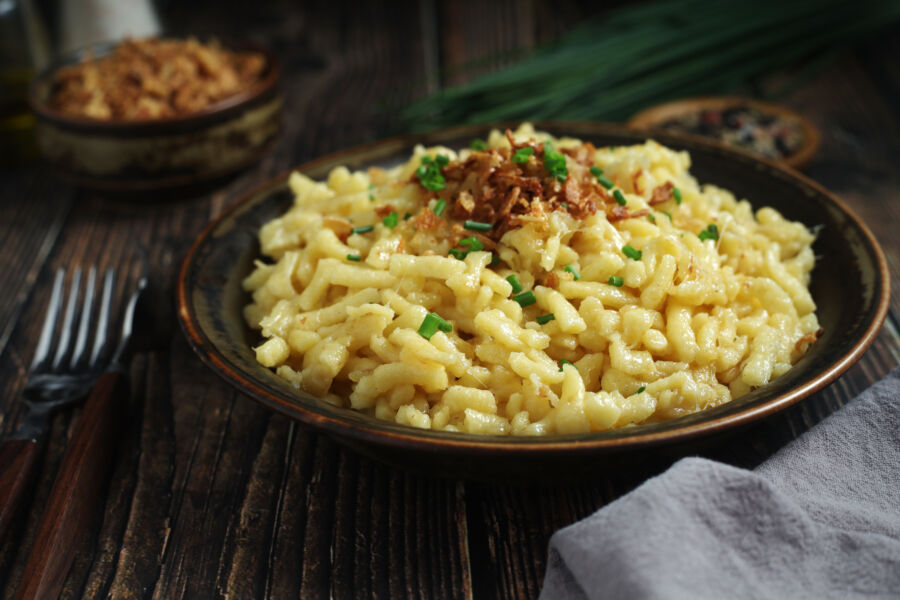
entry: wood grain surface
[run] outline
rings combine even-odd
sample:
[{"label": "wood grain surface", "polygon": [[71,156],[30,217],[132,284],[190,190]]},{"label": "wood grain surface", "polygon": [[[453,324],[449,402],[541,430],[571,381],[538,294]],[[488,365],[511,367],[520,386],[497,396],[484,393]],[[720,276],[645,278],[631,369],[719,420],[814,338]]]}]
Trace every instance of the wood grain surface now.
[{"label": "wood grain surface", "polygon": [[[74,542],[61,596],[68,598],[532,598],[538,595],[545,567],[547,541],[555,530],[589,514],[668,467],[675,458],[611,472],[600,479],[568,484],[513,486],[468,483],[412,474],[375,463],[269,411],[231,389],[201,365],[176,329],[163,348],[135,357],[128,372],[132,390],[110,479],[96,506],[96,527]],[[24,411],[18,401],[56,269],[74,264],[113,266],[131,275],[118,281],[120,297],[139,273],[141,254],[147,256],[152,276],[170,291],[176,265],[199,230],[245,190],[308,158],[380,137],[396,126],[394,108],[435,88],[466,79],[462,66],[502,52],[510,56],[476,67],[488,71],[538,42],[548,40],[577,23],[587,9],[574,2],[378,2],[362,5],[342,0],[289,9],[288,2],[221,4],[206,2],[161,4],[172,33],[246,34],[266,40],[283,59],[286,106],[283,134],[275,151],[220,191],[194,200],[134,204],[104,201],[56,182],[38,165],[0,173],[0,432],[13,432]],[[797,85],[783,101],[822,128],[823,145],[808,174],[840,195],[871,227],[887,252],[894,289],[900,289],[900,173],[895,166],[900,146],[900,30],[878,36]],[[871,350],[836,383],[795,407],[704,451],[704,455],[740,466],[754,466],[858,394],[900,362],[899,299],[895,293],[890,317]],[[0,547],[0,594],[13,598],[79,409],[57,414],[38,465],[41,473],[29,506]]]}]

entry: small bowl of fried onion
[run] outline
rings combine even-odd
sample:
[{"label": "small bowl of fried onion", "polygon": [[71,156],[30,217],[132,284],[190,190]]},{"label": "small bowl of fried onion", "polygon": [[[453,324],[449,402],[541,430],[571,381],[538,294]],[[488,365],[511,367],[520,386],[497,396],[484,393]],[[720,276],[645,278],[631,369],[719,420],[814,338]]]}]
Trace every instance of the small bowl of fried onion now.
[{"label": "small bowl of fried onion", "polygon": [[34,80],[29,91],[29,102],[37,117],[37,139],[41,154],[59,176],[81,187],[112,194],[159,193],[221,181],[260,159],[275,140],[280,127],[283,100],[278,90],[279,67],[270,50],[246,42],[225,46],[214,40],[143,38],[96,44],[63,57]]}]

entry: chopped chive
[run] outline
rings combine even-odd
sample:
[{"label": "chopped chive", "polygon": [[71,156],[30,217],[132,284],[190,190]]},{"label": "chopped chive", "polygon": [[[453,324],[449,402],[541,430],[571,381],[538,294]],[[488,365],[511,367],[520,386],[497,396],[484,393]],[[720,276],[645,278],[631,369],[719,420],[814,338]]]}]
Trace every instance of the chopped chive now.
[{"label": "chopped chive", "polygon": [[637,391],[638,394],[642,393],[646,390],[646,386],[641,386]]},{"label": "chopped chive", "polygon": [[475,252],[480,251],[484,249],[484,245],[481,241],[474,237],[468,237],[460,240],[459,244],[464,246],[468,246],[468,252]]},{"label": "chopped chive", "polygon": [[700,232],[698,236],[701,241],[711,240],[718,241],[719,239],[719,233],[716,224],[709,224],[706,229]]},{"label": "chopped chive", "polygon": [[375,184],[371,183],[368,185],[368,189],[375,189]]},{"label": "chopped chive", "polygon": [[568,204],[564,202],[560,204],[560,206],[564,211],[568,211]]},{"label": "chopped chive", "polygon": [[617,287],[621,287],[624,285],[624,281],[623,277],[619,276],[610,276],[608,282],[611,285]]},{"label": "chopped chive", "polygon": [[563,270],[568,272],[572,274],[575,281],[579,280],[581,277],[577,270],[571,265],[566,265]]},{"label": "chopped chive", "polygon": [[590,171],[594,176],[599,178],[603,175],[604,171],[600,168],[596,166],[590,166]]},{"label": "chopped chive", "polygon": [[368,196],[369,200],[373,202],[375,201],[375,197],[374,195],[370,193]]},{"label": "chopped chive", "polygon": [[361,261],[361,256],[359,255],[347,254],[346,259],[352,261],[357,262]]},{"label": "chopped chive", "polygon": [[439,199],[436,203],[433,209],[434,214],[438,216],[442,215],[446,207],[447,202],[443,199]]},{"label": "chopped chive", "polygon": [[624,206],[628,203],[623,193],[619,188],[613,191],[613,196],[618,204],[621,206]]},{"label": "chopped chive", "polygon": [[555,320],[555,315],[552,313],[548,313],[550,314],[541,315],[535,318],[537,323],[542,325],[554,320]]},{"label": "chopped chive", "polygon": [[513,162],[518,164],[522,164],[527,163],[529,159],[534,153],[534,149],[531,146],[527,147],[519,148],[514,154],[512,158]]},{"label": "chopped chive", "polygon": [[374,225],[368,225],[366,226],[355,227],[351,229],[351,233],[356,234],[362,234],[370,232],[374,230]]},{"label": "chopped chive", "polygon": [[544,166],[548,173],[559,181],[564,182],[568,176],[568,172],[565,155],[559,152],[555,151],[551,142],[547,141],[544,145],[545,149],[544,160]]},{"label": "chopped chive", "polygon": [[609,179],[602,175],[597,176],[597,181],[607,189],[613,188],[615,184]]},{"label": "chopped chive", "polygon": [[466,250],[461,250],[457,248],[454,248],[449,251],[449,254],[462,261],[470,252],[476,252],[484,249],[483,243],[475,237],[469,237],[460,240],[458,245],[467,246]]},{"label": "chopped chive", "polygon": [[616,146],[611,146],[608,148],[609,152],[614,152],[616,148]]},{"label": "chopped chive", "polygon": [[566,365],[569,365],[577,369],[573,363],[565,359],[561,359],[559,362],[560,364],[559,371],[563,371],[563,367]]},{"label": "chopped chive", "polygon": [[437,191],[445,188],[445,180],[440,170],[449,163],[449,159],[443,155],[438,155],[433,159],[428,156],[421,157],[421,165],[416,170],[416,175],[419,179],[422,186],[431,191]]},{"label": "chopped chive", "polygon": [[532,290],[527,291],[512,297],[512,300],[520,304],[523,308],[531,305],[536,303],[536,298]]},{"label": "chopped chive", "polygon": [[439,330],[448,333],[452,331],[453,327],[451,323],[445,320],[435,313],[434,312],[427,314],[417,332],[428,340]]},{"label": "chopped chive", "polygon": [[393,211],[386,216],[382,218],[382,223],[389,228],[393,228],[398,225],[399,221],[398,213],[395,211]]},{"label": "chopped chive", "polygon": [[487,143],[481,139],[476,138],[471,140],[470,144],[470,148],[477,151],[485,151],[487,148]]},{"label": "chopped chive", "polygon": [[625,245],[622,249],[623,254],[630,258],[634,260],[641,260],[642,252],[633,248],[633,247],[629,245]]},{"label": "chopped chive", "polygon": [[659,211],[663,214],[669,218],[670,222],[674,221],[673,220],[672,214],[667,211]]},{"label": "chopped chive", "polygon": [[647,215],[648,221],[649,221],[654,224],[656,223],[656,219],[654,215],[653,214],[649,214]]},{"label": "chopped chive", "polygon": [[417,332],[426,339],[430,340],[433,335],[438,331],[441,318],[434,313],[428,313],[425,317]]},{"label": "chopped chive", "polygon": [[675,199],[676,200],[676,204],[680,205],[682,203],[683,199],[682,194],[679,188],[676,187],[672,189],[672,195]]},{"label": "chopped chive", "polygon": [[493,224],[480,222],[476,221],[466,220],[464,226],[465,229],[482,232],[488,232],[493,228]]},{"label": "chopped chive", "polygon": [[404,214],[403,220],[405,221],[412,217],[412,213],[408,212]]},{"label": "chopped chive", "polygon": [[500,263],[500,259],[498,255],[492,253],[491,256],[491,260],[489,266],[495,266],[499,264]]},{"label": "chopped chive", "polygon": [[519,282],[518,278],[516,274],[511,274],[505,279],[510,283],[512,287],[512,293],[517,294],[524,289],[520,282]]}]

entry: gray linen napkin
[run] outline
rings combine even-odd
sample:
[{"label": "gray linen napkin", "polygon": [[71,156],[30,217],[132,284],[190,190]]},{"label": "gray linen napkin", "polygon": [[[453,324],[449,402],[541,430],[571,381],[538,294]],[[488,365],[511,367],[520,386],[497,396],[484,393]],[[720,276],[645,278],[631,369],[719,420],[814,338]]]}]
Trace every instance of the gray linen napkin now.
[{"label": "gray linen napkin", "polygon": [[629,598],[719,599],[724,598],[900,598],[900,368],[751,471],[700,458],[688,458],[587,518],[553,534],[541,599]]}]

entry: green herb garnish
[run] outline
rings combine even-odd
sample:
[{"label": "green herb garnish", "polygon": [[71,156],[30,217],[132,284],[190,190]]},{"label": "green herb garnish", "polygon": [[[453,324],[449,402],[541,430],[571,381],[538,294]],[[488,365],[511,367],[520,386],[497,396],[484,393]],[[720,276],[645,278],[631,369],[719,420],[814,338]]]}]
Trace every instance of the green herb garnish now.
[{"label": "green herb garnish", "polygon": [[445,320],[435,313],[431,312],[424,319],[417,332],[423,337],[430,340],[433,335],[439,330],[448,333],[452,331],[452,324]]},{"label": "green herb garnish", "polygon": [[597,181],[607,189],[611,189],[615,184],[609,179],[602,175],[597,176]]},{"label": "green herb garnish", "polygon": [[433,160],[430,156],[423,156],[421,159],[421,165],[417,168],[416,173],[423,187],[431,191],[438,191],[445,188],[445,180],[440,170],[450,162],[446,156],[438,154]]},{"label": "green herb garnish", "polygon": [[484,249],[484,245],[481,241],[474,237],[468,237],[460,240],[459,244],[461,245],[468,246],[468,252],[475,252],[480,251]]},{"label": "green herb garnish", "polygon": [[641,386],[637,391],[638,394],[642,393],[646,390],[646,386]]},{"label": "green herb garnish", "polygon": [[527,147],[520,148],[513,154],[512,159],[514,163],[521,164],[527,163],[529,159],[534,153],[534,149],[531,146]]},{"label": "green herb garnish", "polygon": [[675,187],[674,187],[671,192],[673,197],[676,201],[676,204],[679,205],[683,202],[683,199],[682,194],[679,188]]},{"label": "green herb garnish", "polygon": [[347,260],[357,262],[361,261],[361,256],[359,255],[347,254],[346,256]]},{"label": "green herb garnish", "polygon": [[471,252],[480,251],[484,249],[483,243],[479,240],[473,237],[469,237],[460,240],[459,245],[463,246],[467,246],[466,250],[460,250],[456,248],[451,249],[449,253],[456,258],[462,260]]},{"label": "green herb garnish", "polygon": [[617,287],[622,287],[624,283],[623,277],[619,276],[610,276],[608,282],[611,285]]},{"label": "green herb garnish", "polygon": [[356,234],[362,234],[370,232],[374,230],[374,225],[368,225],[366,226],[355,227],[351,229],[351,233]]},{"label": "green herb garnish", "polygon": [[487,144],[484,140],[476,138],[476,139],[471,140],[470,144],[470,148],[477,151],[485,151],[487,148]]},{"label": "green herb garnish", "polygon": [[561,359],[559,362],[560,364],[559,371],[563,371],[563,367],[566,365],[569,365],[577,369],[573,363],[565,359]]},{"label": "green herb garnish", "polygon": [[552,313],[548,313],[550,314],[541,315],[535,318],[537,323],[542,325],[554,320],[555,320],[555,315]]},{"label": "green herb garnish", "polygon": [[519,282],[518,278],[516,274],[512,274],[505,278],[510,283],[512,287],[512,293],[517,294],[524,289],[520,282]]},{"label": "green herb garnish", "polygon": [[716,224],[709,224],[706,229],[702,230],[698,235],[698,236],[701,241],[711,240],[718,241],[719,239],[719,233]]},{"label": "green herb garnish", "polygon": [[466,220],[464,226],[465,229],[481,232],[488,232],[493,228],[493,224],[474,221]]},{"label": "green herb garnish", "polygon": [[642,252],[633,248],[633,247],[629,245],[625,245],[622,249],[623,254],[630,258],[634,260],[641,260]]},{"label": "green herb garnish", "polygon": [[564,182],[568,176],[568,171],[565,156],[561,153],[554,150],[551,142],[547,141],[544,145],[545,150],[544,159],[544,166],[548,173],[559,181]]},{"label": "green herb garnish", "polygon": [[393,211],[386,216],[382,218],[382,223],[389,228],[393,228],[397,226],[399,222],[399,217],[397,211]]},{"label": "green herb garnish", "polygon": [[439,199],[436,203],[433,209],[434,214],[438,216],[442,215],[446,207],[447,203],[444,199]]},{"label": "green herb garnish", "polygon": [[623,193],[620,189],[616,189],[613,193],[613,197],[620,206],[624,206],[628,203]]},{"label": "green herb garnish", "polygon": [[523,307],[523,308],[531,305],[536,303],[536,298],[532,290],[527,291],[512,297],[512,299]]},{"label": "green herb garnish", "polygon": [[572,274],[575,281],[579,280],[581,276],[580,275],[576,269],[571,265],[566,265],[563,270]]}]

